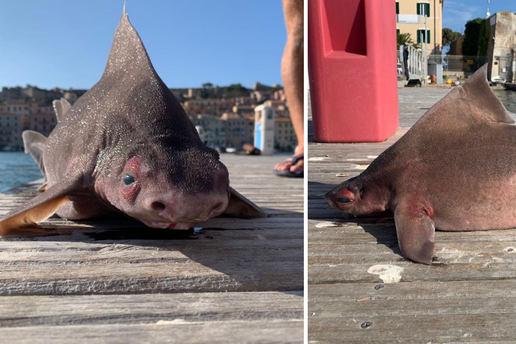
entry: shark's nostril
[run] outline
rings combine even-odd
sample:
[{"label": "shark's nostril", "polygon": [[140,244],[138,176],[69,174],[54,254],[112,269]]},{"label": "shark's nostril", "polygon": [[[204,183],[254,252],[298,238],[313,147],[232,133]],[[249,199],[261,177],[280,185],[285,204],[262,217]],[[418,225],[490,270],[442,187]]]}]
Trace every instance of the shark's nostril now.
[{"label": "shark's nostril", "polygon": [[151,208],[154,210],[159,211],[157,212],[162,212],[166,207],[163,203],[159,202],[154,202],[151,204]]}]

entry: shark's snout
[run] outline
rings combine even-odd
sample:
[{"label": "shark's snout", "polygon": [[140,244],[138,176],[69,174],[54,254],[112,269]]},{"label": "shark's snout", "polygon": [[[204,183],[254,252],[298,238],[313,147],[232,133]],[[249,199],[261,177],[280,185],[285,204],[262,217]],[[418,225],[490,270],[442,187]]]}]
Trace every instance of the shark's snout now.
[{"label": "shark's snout", "polygon": [[163,193],[150,198],[145,201],[144,207],[147,212],[162,219],[161,221],[167,221],[170,223],[197,223],[206,221],[210,218],[215,217],[223,213],[229,203],[227,197],[224,193],[222,196],[210,194],[206,195],[197,195],[196,197],[174,198],[167,193]]},{"label": "shark's snout", "polygon": [[332,190],[330,191],[324,195],[324,199],[329,206],[333,208],[336,208],[336,206],[334,202],[334,191]]}]

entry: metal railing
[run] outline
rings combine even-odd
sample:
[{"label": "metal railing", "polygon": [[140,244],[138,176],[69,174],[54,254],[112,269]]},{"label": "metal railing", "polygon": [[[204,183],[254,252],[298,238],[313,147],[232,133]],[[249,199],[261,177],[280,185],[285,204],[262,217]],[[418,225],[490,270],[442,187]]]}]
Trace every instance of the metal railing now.
[{"label": "metal railing", "polygon": [[426,54],[423,53],[422,50],[414,48],[411,44],[404,44],[400,46],[398,56],[401,66],[402,71],[408,83],[416,83],[420,85],[426,82],[427,68],[427,59]]},{"label": "metal railing", "polygon": [[472,74],[487,62],[487,57],[472,56],[456,55],[430,55],[429,59],[437,60],[441,60],[443,68],[443,73],[449,72],[456,73],[463,73],[466,77]]}]

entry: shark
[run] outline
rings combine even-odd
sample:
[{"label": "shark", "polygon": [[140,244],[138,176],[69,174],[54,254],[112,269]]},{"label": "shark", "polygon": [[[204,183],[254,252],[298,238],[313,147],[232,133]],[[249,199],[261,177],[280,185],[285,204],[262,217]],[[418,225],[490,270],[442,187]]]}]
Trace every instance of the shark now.
[{"label": "shark", "polygon": [[335,209],[356,216],[377,216],[393,215],[399,247],[403,256],[417,263],[432,264],[435,248],[435,230],[448,231],[471,231],[516,228],[516,127],[511,116],[489,86],[487,79],[487,65],[484,65],[461,85],[456,87],[424,114],[400,139],[381,154],[358,176],[343,182],[325,195],[326,202]]},{"label": "shark", "polygon": [[35,131],[23,131],[25,151],[30,154],[38,164],[46,180],[43,192],[0,218],[0,235],[29,233],[31,228],[37,231],[40,223],[55,214],[70,221],[122,214],[138,220],[148,227],[167,229],[186,229],[219,215],[247,218],[259,218],[267,216],[261,209],[230,186],[229,174],[218,153],[204,144],[181,105],[157,74],[138,33],[130,22],[125,6],[117,28],[104,72],[100,80],[72,105],[64,98],[53,102],[58,122],[48,138]]}]

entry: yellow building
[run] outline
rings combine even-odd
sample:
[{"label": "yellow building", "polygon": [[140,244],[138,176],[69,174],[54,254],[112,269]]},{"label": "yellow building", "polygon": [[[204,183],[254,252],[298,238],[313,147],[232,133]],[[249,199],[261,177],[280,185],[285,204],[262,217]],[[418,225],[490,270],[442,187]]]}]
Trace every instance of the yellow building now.
[{"label": "yellow building", "polygon": [[[398,0],[396,3],[397,25],[397,33],[410,33],[413,42],[420,44],[423,50],[425,41],[426,41],[428,55],[440,55],[442,48],[442,24],[443,0]],[[426,18],[426,33],[425,30],[425,16]]]},{"label": "yellow building", "polygon": [[290,118],[286,117],[276,117],[275,120],[274,130],[275,132],[274,137],[274,141],[275,149],[282,151],[293,151],[297,145],[297,138],[295,134],[293,126]]}]

